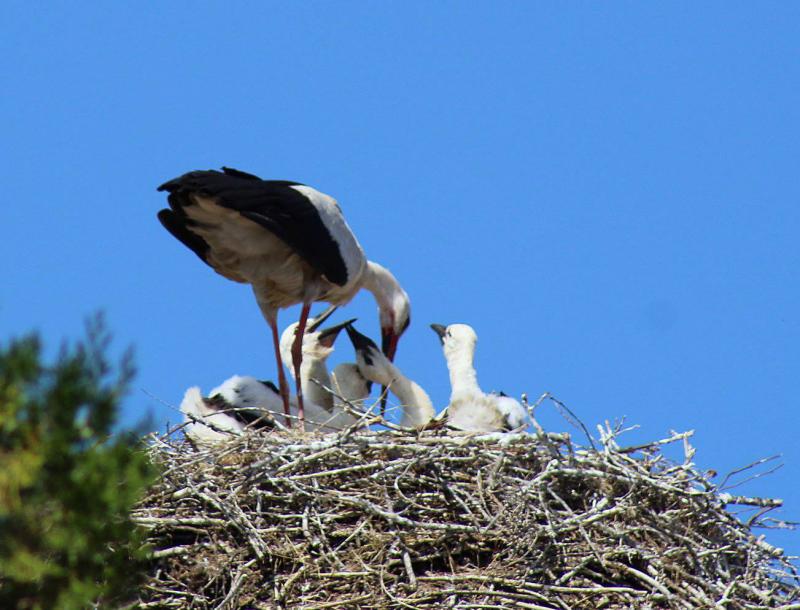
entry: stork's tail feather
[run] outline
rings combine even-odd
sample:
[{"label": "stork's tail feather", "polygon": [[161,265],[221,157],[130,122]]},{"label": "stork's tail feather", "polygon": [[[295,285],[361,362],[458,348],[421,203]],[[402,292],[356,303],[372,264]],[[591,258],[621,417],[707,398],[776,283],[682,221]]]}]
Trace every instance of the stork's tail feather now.
[{"label": "stork's tail feather", "polygon": [[209,414],[205,406],[200,388],[195,386],[186,390],[185,394],[180,406],[181,412],[185,414],[199,419],[208,414]]}]

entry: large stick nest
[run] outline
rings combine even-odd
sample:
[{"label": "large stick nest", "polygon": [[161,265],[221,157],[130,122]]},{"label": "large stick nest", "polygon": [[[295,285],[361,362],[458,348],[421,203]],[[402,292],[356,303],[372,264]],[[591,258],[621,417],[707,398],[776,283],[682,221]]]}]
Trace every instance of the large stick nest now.
[{"label": "large stick nest", "polygon": [[[518,608],[541,609],[598,608],[800,608],[800,581],[789,558],[750,532],[761,514],[781,501],[725,495],[693,466],[687,432],[640,447],[619,448],[614,431],[606,428],[599,450],[575,447],[567,434],[543,433],[471,436],[438,429],[419,433],[390,430],[315,436],[296,432],[252,433],[215,448],[196,450],[186,441],[166,437],[155,439],[153,454],[165,470],[162,478],[135,514],[136,520],[147,529],[154,554],[149,578],[142,590],[141,607],[178,608]],[[677,441],[685,443],[685,462],[669,462],[659,447]],[[725,509],[734,503],[755,506],[758,513],[746,524]]]}]

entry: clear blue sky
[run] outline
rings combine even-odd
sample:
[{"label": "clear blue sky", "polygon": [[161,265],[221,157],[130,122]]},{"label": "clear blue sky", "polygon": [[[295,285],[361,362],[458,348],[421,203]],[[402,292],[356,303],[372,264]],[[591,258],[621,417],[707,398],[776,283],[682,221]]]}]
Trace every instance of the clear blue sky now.
[{"label": "clear blue sky", "polygon": [[[156,185],[187,170],[231,165],[267,177],[303,181],[337,197],[369,256],[393,269],[413,299],[413,323],[398,351],[398,364],[443,406],[448,394],[446,367],[430,323],[468,322],[479,334],[477,365],[482,386],[516,395],[552,391],[590,425],[621,417],[641,426],[630,442],[663,437],[670,430],[696,429],[697,463],[723,472],[775,453],[784,453],[785,468],[738,491],[786,498],[782,518],[800,519],[800,447],[797,442],[800,387],[799,252],[800,218],[800,5],[793,3],[487,3],[399,2],[164,3],[148,10],[142,3],[4,3],[0,28],[2,163],[0,328],[3,338],[39,328],[54,348],[62,337],[78,337],[87,314],[104,308],[119,348],[135,343],[140,372],[124,413],[128,423],[151,411],[160,427],[180,416],[153,397],[176,406],[188,385],[209,389],[233,373],[275,377],[269,334],[248,289],[215,275],[162,229],[154,215],[165,202]],[[377,336],[375,304],[364,294],[347,309],[363,331]],[[767,533],[770,540],[800,554],[798,534]],[[543,423],[552,431],[570,428],[549,409]],[[353,359],[346,339],[338,345],[337,360]],[[282,314],[283,324],[296,318],[295,310]]]}]

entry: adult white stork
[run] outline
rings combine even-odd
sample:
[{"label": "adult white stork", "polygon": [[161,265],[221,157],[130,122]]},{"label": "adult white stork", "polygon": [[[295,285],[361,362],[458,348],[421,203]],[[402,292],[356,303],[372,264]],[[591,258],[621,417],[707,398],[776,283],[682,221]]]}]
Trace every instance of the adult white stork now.
[{"label": "adult white stork", "polygon": [[527,413],[519,402],[501,393],[484,393],[479,386],[474,365],[474,356],[477,339],[477,335],[472,327],[464,324],[453,324],[446,327],[438,323],[430,326],[440,338],[447,363],[451,384],[450,402],[447,408],[448,423],[453,426],[462,430],[477,432],[509,431],[521,428],[527,424]]},{"label": "adult white stork", "polygon": [[369,290],[377,300],[385,355],[393,360],[399,338],[410,323],[410,304],[408,296],[391,273],[379,264],[367,260],[361,247],[346,222],[338,203],[331,197],[304,184],[280,180],[263,180],[257,176],[230,168],[221,170],[193,171],[162,184],[157,190],[168,192],[169,209],[162,209],[157,216],[166,229],[218,273],[231,280],[251,285],[262,314],[271,328],[284,412],[288,415],[290,410],[288,385],[281,364],[277,319],[278,310],[298,303],[303,304],[292,352],[300,420],[304,415],[300,371],[302,356],[302,338],[312,302],[319,301],[340,305],[348,303],[361,288]]},{"label": "adult white stork", "polygon": [[345,327],[356,352],[356,359],[358,368],[364,378],[388,388],[397,397],[400,402],[403,413],[400,422],[400,426],[421,428],[431,421],[435,413],[433,405],[427,393],[415,382],[407,377],[386,357],[381,352],[373,341],[356,330],[351,323]]}]

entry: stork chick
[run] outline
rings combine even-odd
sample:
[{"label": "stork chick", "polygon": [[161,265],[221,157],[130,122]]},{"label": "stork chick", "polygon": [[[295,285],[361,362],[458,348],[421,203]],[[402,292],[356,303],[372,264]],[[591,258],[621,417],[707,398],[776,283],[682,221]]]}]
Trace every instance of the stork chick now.
[{"label": "stork chick", "polygon": [[[274,384],[249,377],[235,375],[213,390],[206,399],[197,387],[188,389],[180,408],[191,422],[186,428],[186,434],[194,441],[203,444],[219,442],[242,434],[246,428],[271,429],[275,427],[275,418],[281,414],[283,402],[279,390]],[[307,411],[304,424],[305,430],[327,432],[345,429],[358,423],[361,415],[353,408],[369,394],[369,385],[354,364],[337,366],[334,370],[336,383],[332,383],[326,367],[326,360],[333,350],[333,344],[341,329],[351,321],[318,331],[318,326],[329,317],[335,308],[331,308],[313,320],[303,338],[304,357],[300,381],[307,390],[308,398],[320,398],[320,403],[306,400]],[[286,358],[291,363],[290,348],[298,325],[294,323],[283,332]],[[299,417],[299,408],[295,397],[290,397],[290,417]],[[335,401],[326,388],[336,388],[337,396]],[[312,379],[317,379],[324,387],[317,385]]]},{"label": "stork chick", "polygon": [[[334,350],[334,343],[341,330],[354,321],[355,319],[318,331],[318,327],[335,311],[337,307],[330,307],[316,318],[310,319],[302,339],[302,349],[303,357],[299,373],[303,396],[317,405],[331,411],[334,407],[334,397],[328,389],[332,388],[331,378],[327,368],[327,360]],[[281,357],[284,364],[289,368],[290,374],[294,377],[294,370],[292,366],[292,348],[296,339],[299,323],[293,323],[287,327],[281,335],[280,344]]]},{"label": "stork chick", "polygon": [[[276,428],[276,418],[282,415],[283,403],[279,390],[273,383],[260,381],[252,377],[235,375],[213,390],[206,399],[198,387],[188,388],[180,407],[188,422],[184,432],[194,443],[207,445],[225,441],[243,434],[247,429],[270,430]],[[338,405],[330,411],[307,400],[304,426],[306,431],[326,433],[340,431],[358,424],[361,418],[359,413]],[[298,407],[295,397],[290,398],[291,417],[298,417]],[[346,382],[351,387],[363,386],[364,380],[359,374],[359,379]],[[357,396],[342,396],[352,404],[359,400]]]},{"label": "stork chick", "polygon": [[349,408],[363,409],[364,403],[370,395],[372,386],[372,382],[364,377],[361,372],[356,363],[346,362],[337,365],[330,374],[333,388],[336,394],[334,398],[334,408],[345,408],[345,402]]},{"label": "stork chick", "polygon": [[276,425],[274,416],[282,411],[282,402],[277,388],[270,382],[263,382],[252,378],[235,375],[211,391],[208,397],[203,397],[199,387],[191,387],[186,392],[179,408],[188,422],[184,430],[187,437],[197,445],[207,445],[229,440],[235,436],[241,436],[247,428],[260,429],[273,429]]},{"label": "stork chick", "polygon": [[474,356],[477,339],[477,335],[472,327],[464,324],[453,324],[446,327],[438,323],[430,326],[440,338],[447,363],[451,385],[450,403],[447,408],[448,424],[465,431],[481,432],[509,431],[523,427],[527,420],[527,414],[519,402],[503,394],[486,394],[480,388],[474,366]]},{"label": "stork chick", "polygon": [[417,383],[403,375],[401,371],[386,357],[372,340],[357,331],[351,323],[345,327],[356,352],[357,366],[364,378],[388,388],[400,401],[403,412],[400,425],[406,427],[420,428],[426,425],[433,417],[435,413],[432,403],[428,395]]}]

